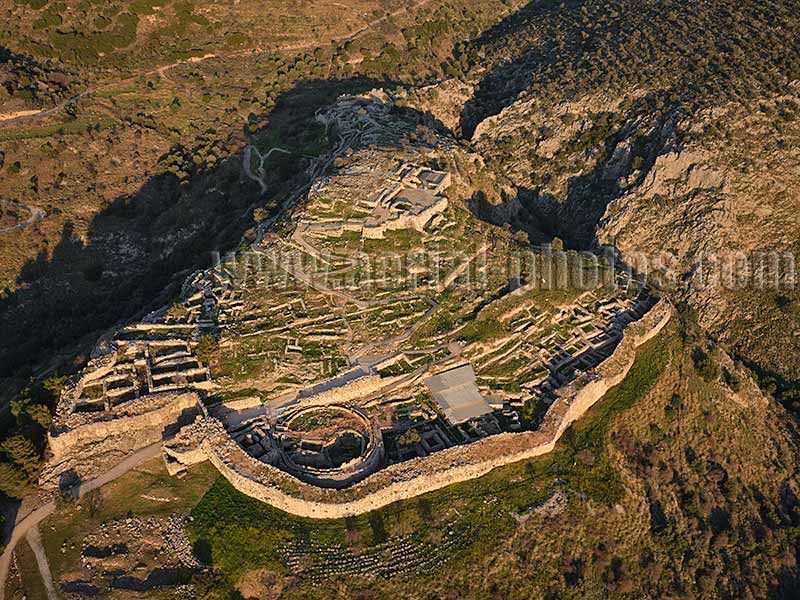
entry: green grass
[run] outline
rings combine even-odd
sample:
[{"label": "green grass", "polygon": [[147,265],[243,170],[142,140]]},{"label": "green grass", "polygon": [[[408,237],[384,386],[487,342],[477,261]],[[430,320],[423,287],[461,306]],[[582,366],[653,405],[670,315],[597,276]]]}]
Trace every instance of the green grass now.
[{"label": "green grass", "polygon": [[[550,494],[556,480],[600,503],[612,504],[621,498],[622,486],[605,450],[609,429],[615,417],[644,398],[656,383],[671,359],[678,338],[662,336],[648,343],[641,351],[627,378],[590,411],[590,415],[571,427],[550,455],[500,468],[481,478],[453,486],[364,515],[344,520],[311,520],[294,517],[238,492],[225,480],[219,479],[193,511],[192,533],[213,567],[224,573],[226,581],[235,582],[249,570],[266,567],[285,574],[289,572],[278,549],[287,545],[302,546],[306,539],[322,545],[342,544],[345,552],[364,553],[372,547],[402,539],[439,540],[455,527],[461,539],[458,548],[448,550],[448,569],[468,569],[474,562],[474,555],[506,538],[517,525],[509,513],[524,511]],[[594,459],[590,467],[578,459],[589,451]]]},{"label": "green grass", "polygon": [[100,98],[111,98],[122,95],[139,93],[141,91],[134,88],[121,88],[123,89],[118,89],[102,91],[98,91],[93,93],[94,96]]},{"label": "green grass", "polygon": [[[217,471],[207,463],[192,467],[186,477],[179,479],[167,474],[161,459],[157,458],[101,488],[99,497],[95,496],[92,503],[87,495],[79,504],[68,503],[62,506],[50,517],[42,523],[43,541],[54,578],[58,581],[58,576],[80,561],[81,541],[87,534],[93,531],[103,522],[131,514],[141,517],[151,516],[165,518],[175,512],[186,512],[197,503],[218,476]],[[175,498],[172,502],[155,502],[142,497],[148,495]],[[65,545],[65,552],[60,551]]]}]

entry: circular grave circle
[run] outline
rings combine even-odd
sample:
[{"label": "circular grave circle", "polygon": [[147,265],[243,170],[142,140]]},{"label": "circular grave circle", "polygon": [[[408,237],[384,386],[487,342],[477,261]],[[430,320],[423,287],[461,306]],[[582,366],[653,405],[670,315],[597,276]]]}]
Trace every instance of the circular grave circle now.
[{"label": "circular grave circle", "polygon": [[368,475],[379,467],[383,457],[383,448],[380,430],[361,409],[337,405],[325,405],[302,408],[285,415],[276,428],[282,465],[286,470],[304,481],[323,487],[341,488],[352,484]]}]

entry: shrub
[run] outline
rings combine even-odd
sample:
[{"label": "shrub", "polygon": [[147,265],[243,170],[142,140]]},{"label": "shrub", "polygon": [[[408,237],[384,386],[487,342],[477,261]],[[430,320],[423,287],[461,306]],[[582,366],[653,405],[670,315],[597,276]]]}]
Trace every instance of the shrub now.
[{"label": "shrub", "polygon": [[741,390],[741,380],[738,375],[734,372],[730,371],[726,368],[723,368],[722,372],[723,378],[726,384],[732,391],[737,392]]},{"label": "shrub", "polygon": [[195,350],[197,357],[203,362],[207,364],[211,362],[215,358],[219,348],[219,343],[215,338],[209,335],[202,335]]},{"label": "shrub", "polygon": [[253,210],[253,219],[256,223],[260,223],[267,219],[268,211],[262,207],[258,207]]},{"label": "shrub", "polygon": [[422,440],[421,436],[417,430],[412,428],[404,432],[397,440],[398,445],[403,446],[409,446],[420,443]]},{"label": "shrub", "polygon": [[692,357],[696,371],[705,381],[710,382],[717,381],[719,378],[721,373],[718,365],[711,355],[701,348],[697,347],[692,353]]}]

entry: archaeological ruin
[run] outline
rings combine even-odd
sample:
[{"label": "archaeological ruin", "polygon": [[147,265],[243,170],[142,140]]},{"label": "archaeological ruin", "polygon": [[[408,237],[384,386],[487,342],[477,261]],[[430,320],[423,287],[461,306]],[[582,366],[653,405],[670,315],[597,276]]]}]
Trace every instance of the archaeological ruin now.
[{"label": "archaeological ruin", "polygon": [[362,97],[345,97],[317,117],[338,141],[331,152],[312,167],[312,184],[283,205],[279,217],[263,222],[247,247],[187,279],[177,302],[102,337],[85,369],[64,389],[49,436],[54,455],[43,474],[43,485],[57,488],[67,473],[79,479],[91,477],[118,456],[159,440],[169,473],[179,474],[193,464],[209,460],[239,491],[297,515],[325,518],[353,515],[484,474],[498,466],[549,452],[569,425],[625,377],[639,347],[663,328],[673,309],[633,273],[592,256],[523,246],[516,237],[476,218],[465,205],[470,183],[446,157],[456,152],[451,142],[395,115],[387,95],[375,91]]}]

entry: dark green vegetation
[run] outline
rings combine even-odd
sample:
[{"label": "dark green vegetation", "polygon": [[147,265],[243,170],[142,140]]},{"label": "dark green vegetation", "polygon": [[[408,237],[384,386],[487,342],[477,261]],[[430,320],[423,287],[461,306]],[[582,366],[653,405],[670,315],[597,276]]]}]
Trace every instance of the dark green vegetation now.
[{"label": "dark green vegetation", "polygon": [[654,93],[651,108],[664,113],[679,106],[688,111],[729,100],[748,101],[772,93],[781,93],[800,73],[800,55],[792,42],[800,37],[800,19],[794,3],[776,0],[761,2],[726,0],[710,3],[644,0],[587,0],[563,2],[549,1],[532,3],[467,46],[459,61],[470,68],[477,64],[490,69],[473,101],[468,106],[461,124],[468,135],[478,121],[508,105],[524,90],[546,101],[569,99],[596,92],[623,96],[638,88]]},{"label": "dark green vegetation", "polygon": [[40,105],[53,104],[65,97],[70,90],[69,81],[71,74],[65,74],[55,67],[50,60],[39,61],[12,51],[0,44],[0,73],[3,79],[3,84],[0,88],[0,107],[6,100],[15,98],[34,105]]},{"label": "dark green vegetation", "polygon": [[2,458],[0,465],[0,493],[12,498],[20,499],[35,490],[46,449],[46,433],[51,421],[51,415],[65,378],[50,378],[25,388],[16,395],[2,415],[3,428],[0,438],[0,451]]}]

